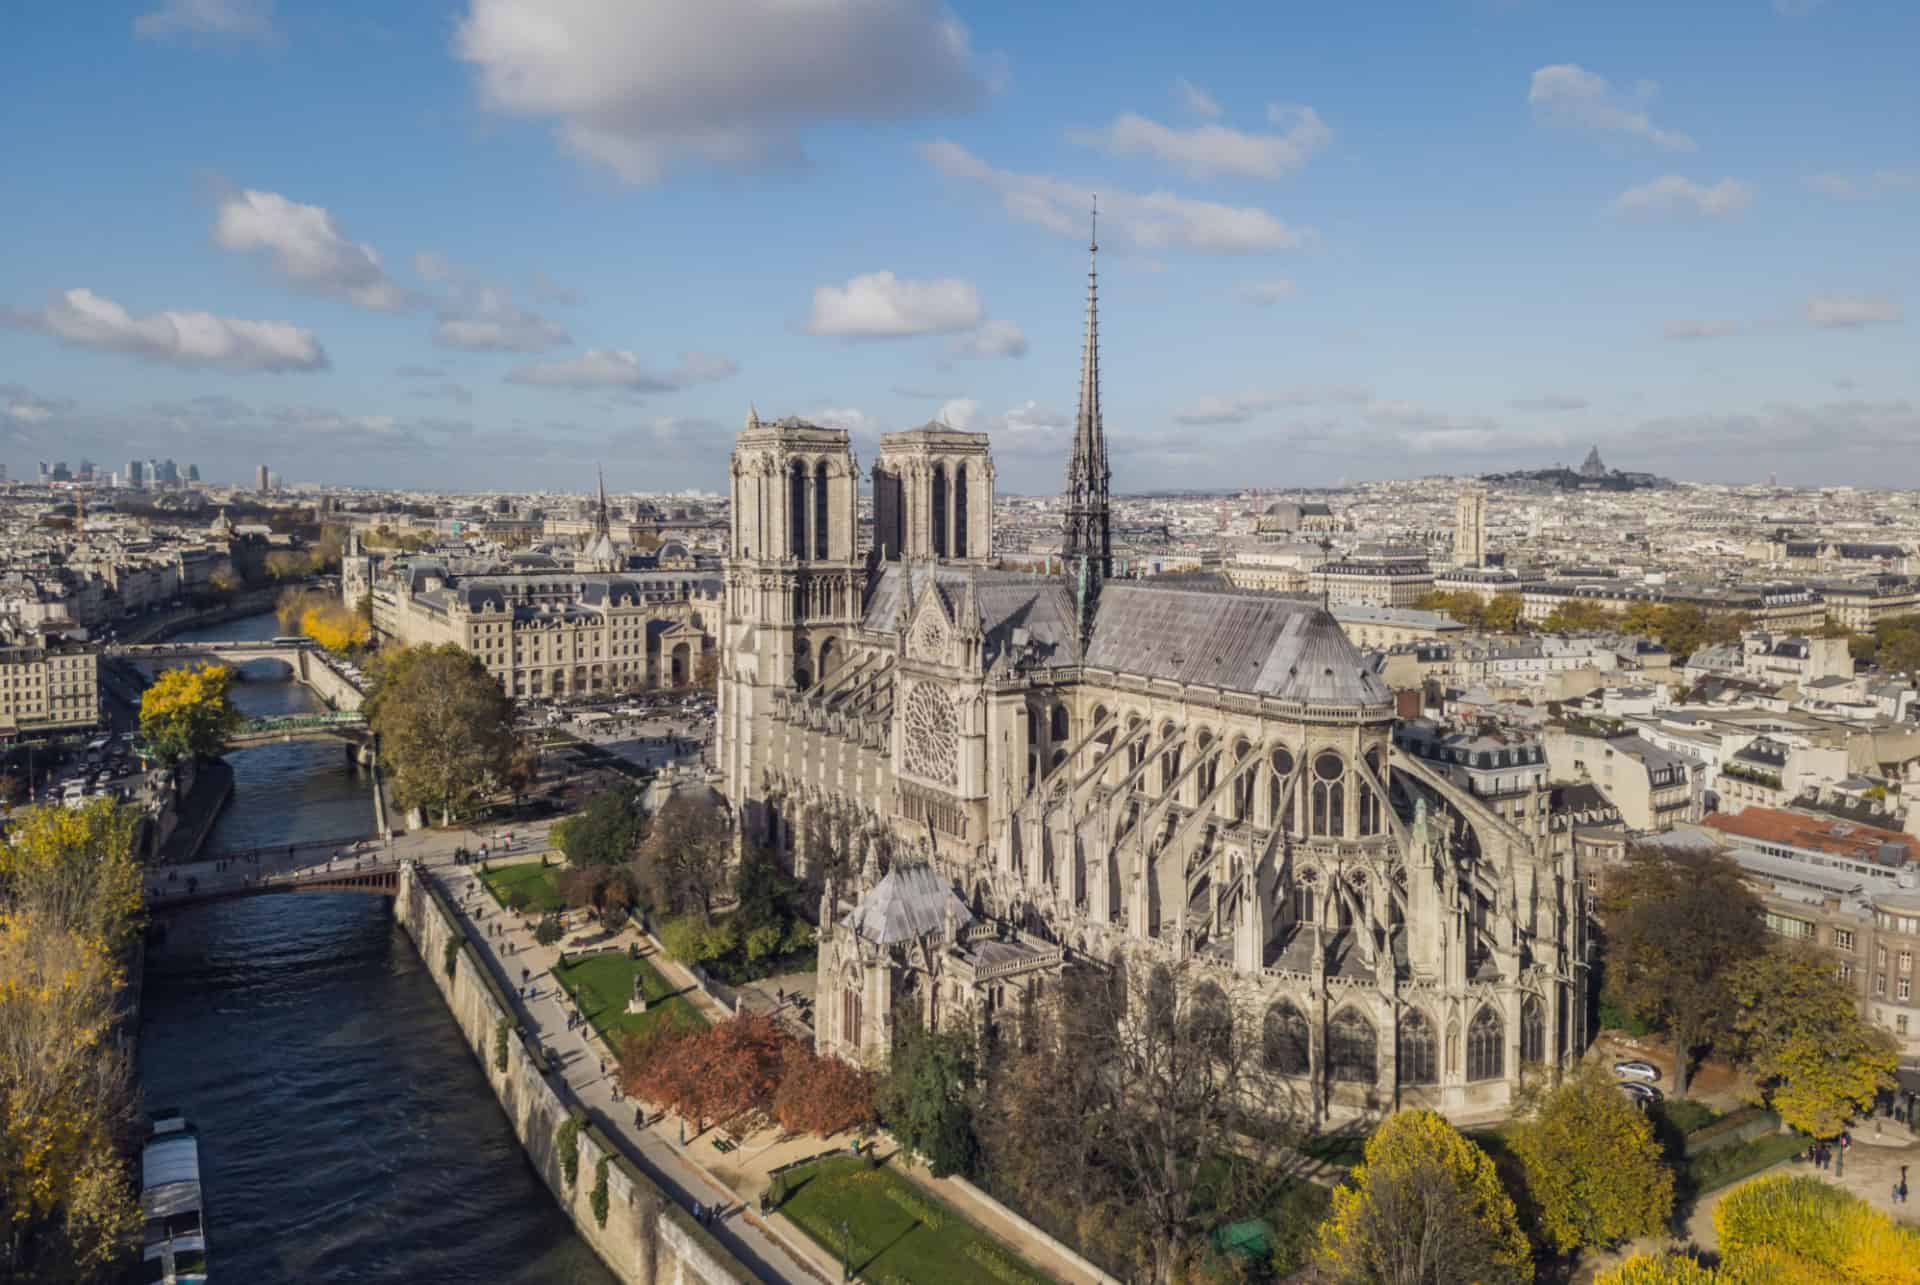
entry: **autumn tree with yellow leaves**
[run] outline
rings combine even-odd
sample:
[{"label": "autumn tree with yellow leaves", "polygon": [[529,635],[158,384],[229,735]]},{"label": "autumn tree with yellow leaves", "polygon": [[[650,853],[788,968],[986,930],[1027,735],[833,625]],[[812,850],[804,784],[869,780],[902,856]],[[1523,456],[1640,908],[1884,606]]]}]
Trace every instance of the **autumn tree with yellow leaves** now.
[{"label": "autumn tree with yellow leaves", "polygon": [[1333,1194],[1331,1212],[1318,1228],[1316,1258],[1325,1276],[1344,1285],[1426,1285],[1434,1281],[1471,1281],[1496,1285],[1532,1280],[1531,1250],[1518,1222],[1515,1207],[1487,1154],[1434,1111],[1415,1109],[1393,1113],[1367,1142],[1363,1161]]},{"label": "autumn tree with yellow leaves", "polygon": [[1615,1086],[1598,1065],[1589,1063],[1550,1092],[1512,1134],[1509,1142],[1524,1171],[1526,1195],[1540,1238],[1561,1254],[1658,1233],[1673,1210],[1673,1176],[1663,1163],[1663,1153],[1643,1112]]},{"label": "autumn tree with yellow leaves", "polygon": [[1834,1138],[1857,1112],[1870,1108],[1880,1091],[1892,1087],[1900,1053],[1895,1039],[1861,1019],[1850,988],[1836,978],[1831,963],[1809,948],[1774,948],[1729,970],[1727,988],[1735,1006],[1729,1023],[1764,1098],[1786,1124],[1818,1138]]},{"label": "autumn tree with yellow leaves", "polygon": [[166,669],[143,694],[140,709],[141,732],[151,752],[163,762],[175,763],[190,757],[217,757],[224,749],[229,737],[242,720],[229,695],[236,676],[231,668],[213,663]]},{"label": "autumn tree with yellow leaves", "polygon": [[134,817],[108,799],[78,810],[49,806],[18,811],[0,850],[0,1211],[0,1275],[10,1280],[108,1280],[141,1221],[137,1197],[122,1155],[133,1137],[136,1117],[132,1069],[112,1036],[123,1011],[122,951],[140,927],[141,877],[133,852]]},{"label": "autumn tree with yellow leaves", "polygon": [[288,590],[282,594],[276,605],[276,612],[282,631],[311,638],[332,653],[342,654],[367,644],[371,636],[370,613],[363,613],[341,601],[337,596],[313,590]]},{"label": "autumn tree with yellow leaves", "polygon": [[1754,1180],[1730,1192],[1713,1211],[1721,1262],[1711,1269],[1683,1255],[1637,1256],[1596,1278],[1595,1285],[1920,1285],[1920,1231],[1896,1224],[1888,1215],[1837,1187],[1810,1176],[1775,1175]]}]

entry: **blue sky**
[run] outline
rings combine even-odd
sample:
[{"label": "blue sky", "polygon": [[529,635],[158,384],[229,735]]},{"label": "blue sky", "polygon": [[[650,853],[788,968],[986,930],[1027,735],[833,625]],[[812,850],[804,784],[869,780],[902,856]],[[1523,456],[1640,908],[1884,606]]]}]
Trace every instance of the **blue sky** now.
[{"label": "blue sky", "polygon": [[235,481],[264,461],[291,480],[455,487],[585,486],[597,461],[617,489],[721,488],[726,450],[748,407],[848,426],[865,461],[878,433],[941,418],[994,434],[1002,490],[1055,491],[1078,380],[1088,197],[1100,193],[1103,401],[1118,487],[1292,485],[1577,462],[1595,442],[1611,464],[1703,480],[1920,485],[1920,375],[1908,316],[1920,278],[1920,93],[1912,73],[1920,6],[1895,0],[1413,1],[1337,5],[935,4],[909,0],[482,0],[405,4],[160,0],[80,5],[23,0],[0,43],[8,179],[0,211],[0,458],[20,477],[40,459],[170,456]]}]

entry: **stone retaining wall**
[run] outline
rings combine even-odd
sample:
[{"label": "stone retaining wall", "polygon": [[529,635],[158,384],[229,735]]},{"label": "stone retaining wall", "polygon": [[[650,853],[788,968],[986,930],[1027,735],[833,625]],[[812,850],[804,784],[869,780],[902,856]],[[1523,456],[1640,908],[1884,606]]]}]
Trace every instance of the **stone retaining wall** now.
[{"label": "stone retaining wall", "polygon": [[[550,1082],[545,1056],[519,1032],[511,1004],[464,934],[440,890],[410,862],[401,869],[395,916],[414,943],[535,1167],[579,1233],[618,1278],[629,1285],[728,1285],[755,1281],[754,1274],[671,1200],[591,1124],[579,1130],[575,1181],[566,1182],[556,1142],[557,1131],[577,1105]],[[604,1227],[594,1214],[592,1197],[601,1158],[608,1159],[606,1215]],[[505,1070],[497,1066],[497,1033],[503,1020],[508,1024]]]}]

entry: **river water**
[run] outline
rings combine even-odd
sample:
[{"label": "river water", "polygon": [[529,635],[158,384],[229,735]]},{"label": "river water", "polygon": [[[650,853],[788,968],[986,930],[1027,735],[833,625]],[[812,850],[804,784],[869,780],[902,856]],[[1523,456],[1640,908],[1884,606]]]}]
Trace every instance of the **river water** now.
[{"label": "river water", "polygon": [[[422,963],[381,896],[315,893],[242,899],[171,913],[164,943],[149,952],[142,1003],[141,1076],[148,1108],[179,1107],[199,1128],[214,1280],[243,1282],[508,1282],[517,1285],[611,1285],[613,1278],[575,1234],[528,1163]],[[212,833],[211,850],[372,832],[371,798],[338,745],[317,741],[252,747],[232,753],[236,796]],[[311,693],[260,665],[236,690],[236,701],[249,715],[319,708]],[[279,631],[270,614],[179,637],[184,640],[266,638]]]}]

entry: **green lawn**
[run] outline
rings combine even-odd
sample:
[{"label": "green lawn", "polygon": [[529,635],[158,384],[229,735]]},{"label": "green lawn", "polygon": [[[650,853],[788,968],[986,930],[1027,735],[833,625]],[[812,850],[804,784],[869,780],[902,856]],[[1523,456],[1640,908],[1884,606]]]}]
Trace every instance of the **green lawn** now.
[{"label": "green lawn", "polygon": [[851,1259],[854,1272],[866,1280],[910,1285],[1027,1285],[1043,1285],[1047,1278],[1034,1271],[1006,1247],[961,1218],[950,1206],[886,1167],[870,1169],[857,1157],[831,1157],[789,1172],[792,1193],[780,1209],[836,1259],[842,1255],[841,1225],[845,1221],[852,1237]]},{"label": "green lawn", "polygon": [[506,906],[509,898],[515,891],[524,891],[531,899],[530,909],[534,911],[558,910],[565,907],[556,885],[562,867],[544,866],[536,860],[509,865],[497,866],[479,876],[500,906]]},{"label": "green lawn", "polygon": [[[553,970],[554,976],[574,999],[589,1022],[617,1051],[626,1034],[641,1032],[661,1022],[701,1028],[708,1024],[687,997],[674,994],[674,987],[645,959],[631,960],[623,953],[604,953]],[[642,991],[650,1004],[643,1015],[626,1012],[636,975],[641,979]]]}]

